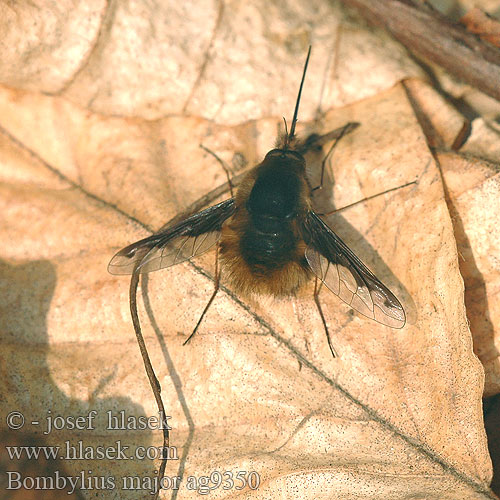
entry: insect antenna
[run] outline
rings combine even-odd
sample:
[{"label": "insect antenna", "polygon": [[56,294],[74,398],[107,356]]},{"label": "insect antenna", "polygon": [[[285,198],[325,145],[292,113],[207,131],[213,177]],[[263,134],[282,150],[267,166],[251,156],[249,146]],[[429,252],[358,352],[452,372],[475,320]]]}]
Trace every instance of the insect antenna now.
[{"label": "insect antenna", "polygon": [[294,113],[290,130],[290,134],[286,134],[284,149],[288,148],[295,134],[295,130],[297,119],[298,112],[303,86],[308,65],[311,51],[311,45],[309,47],[304,67],[301,81],[295,107]]},{"label": "insect antenna", "polygon": [[287,122],[285,117],[283,117],[285,132],[285,138],[288,138],[288,129]]}]

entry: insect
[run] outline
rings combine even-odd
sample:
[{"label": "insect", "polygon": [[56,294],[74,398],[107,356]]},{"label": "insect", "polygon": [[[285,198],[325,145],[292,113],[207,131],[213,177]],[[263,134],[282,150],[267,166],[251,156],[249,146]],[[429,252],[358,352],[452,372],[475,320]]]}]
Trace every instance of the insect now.
[{"label": "insect", "polygon": [[[175,265],[216,247],[215,289],[196,326],[186,342],[194,335],[219,289],[222,272],[234,291],[243,295],[268,294],[278,297],[292,296],[312,277],[316,278],[314,298],[323,322],[332,354],[335,355],[319,300],[318,279],[331,291],[358,312],[382,324],[395,328],[403,328],[406,320],[404,309],[396,297],[362,262],[321,218],[312,208],[312,195],[315,189],[311,186],[306,174],[305,152],[317,141],[317,135],[301,142],[295,135],[298,110],[311,50],[309,47],[289,133],[285,122],[285,134],[279,141],[277,147],[268,152],[263,161],[248,172],[239,186],[235,196],[189,217],[153,235],[132,244],[119,251],[111,260],[108,269],[111,274],[146,273]],[[345,131],[341,132],[329,152]]]}]

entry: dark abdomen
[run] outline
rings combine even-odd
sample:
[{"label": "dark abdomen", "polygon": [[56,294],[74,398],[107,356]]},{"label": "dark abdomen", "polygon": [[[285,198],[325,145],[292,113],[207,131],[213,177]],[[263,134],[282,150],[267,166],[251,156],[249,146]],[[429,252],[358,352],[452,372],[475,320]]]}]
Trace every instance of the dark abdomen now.
[{"label": "dark abdomen", "polygon": [[240,249],[242,256],[252,270],[257,274],[281,269],[288,262],[296,259],[297,241],[289,224],[285,224],[280,230],[275,233],[264,233],[260,231],[252,223],[246,229],[240,241]]},{"label": "dark abdomen", "polygon": [[229,282],[234,291],[247,296],[255,294],[267,294],[279,297],[293,295],[309,279],[310,275],[304,254],[305,250],[305,244],[302,239],[294,236],[293,222],[287,221],[283,231],[279,231],[275,234],[263,234],[255,229],[254,225],[248,222],[245,212],[240,212],[227,224],[223,226],[220,244],[220,257],[223,268],[222,274],[223,280]]}]

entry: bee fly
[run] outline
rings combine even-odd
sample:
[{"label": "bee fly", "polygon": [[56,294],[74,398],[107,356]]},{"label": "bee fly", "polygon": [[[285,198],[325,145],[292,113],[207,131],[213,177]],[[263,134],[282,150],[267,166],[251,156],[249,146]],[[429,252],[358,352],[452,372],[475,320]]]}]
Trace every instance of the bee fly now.
[{"label": "bee fly", "polygon": [[[278,297],[291,296],[314,275],[316,282],[314,297],[334,356],[335,354],[318,297],[319,292],[318,279],[352,308],[371,319],[393,328],[402,328],[406,320],[404,309],[398,300],[325,223],[312,208],[311,198],[314,190],[306,177],[306,163],[303,155],[314,145],[316,138],[329,136],[312,136],[301,143],[295,136],[298,109],[311,49],[309,48],[290,129],[284,135],[278,142],[278,147],[268,152],[263,161],[248,172],[242,181],[235,196],[193,215],[153,235],[125,247],[112,258],[108,268],[111,274],[145,273],[172,266],[201,254],[216,245],[215,289],[196,326],[186,342],[194,335],[219,288],[221,270],[235,292],[245,295],[268,294]],[[349,128],[350,124],[338,135],[336,141]]]}]

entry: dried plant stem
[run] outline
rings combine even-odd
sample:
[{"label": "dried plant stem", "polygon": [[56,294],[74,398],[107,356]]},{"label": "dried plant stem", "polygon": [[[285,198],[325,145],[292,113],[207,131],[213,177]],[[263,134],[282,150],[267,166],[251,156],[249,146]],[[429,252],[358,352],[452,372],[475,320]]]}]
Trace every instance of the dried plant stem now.
[{"label": "dried plant stem", "polygon": [[468,31],[463,25],[454,23],[423,1],[409,0],[341,0],[347,5],[355,8],[370,22],[384,27],[396,39],[414,54],[439,65],[450,73],[492,97],[500,101],[500,49],[482,40],[476,35]]},{"label": "dried plant stem", "polygon": [[[167,421],[163,402],[161,396],[161,386],[156,376],[149,357],[140,325],[137,307],[137,291],[139,278],[139,274],[134,270],[131,279],[129,293],[130,309],[134,328],[137,340],[143,360],[146,371],[154,396],[156,400],[160,416],[163,433],[163,446],[161,463],[158,473],[158,486],[160,485],[165,473],[168,455],[169,445],[169,432],[170,428]],[[153,498],[157,500],[160,491],[160,487],[158,487]]]}]

